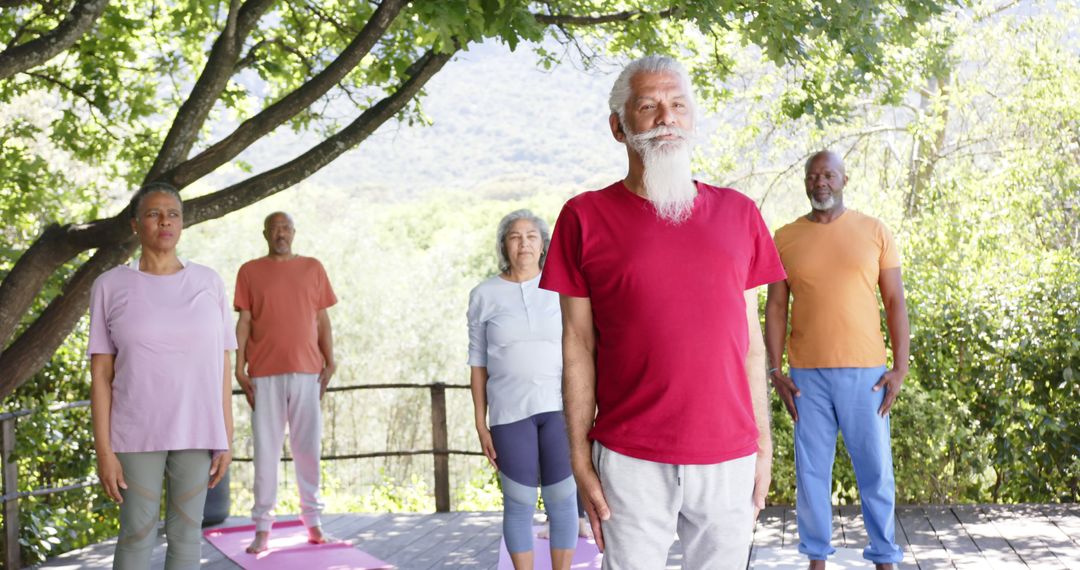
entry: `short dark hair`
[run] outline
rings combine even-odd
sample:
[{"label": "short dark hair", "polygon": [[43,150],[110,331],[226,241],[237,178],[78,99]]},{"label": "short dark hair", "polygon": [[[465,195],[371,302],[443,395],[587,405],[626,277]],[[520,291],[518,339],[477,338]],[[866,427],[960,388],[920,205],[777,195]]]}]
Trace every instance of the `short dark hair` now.
[{"label": "short dark hair", "polygon": [[151,182],[138,190],[132,198],[129,204],[129,215],[131,219],[137,219],[138,215],[138,210],[145,197],[154,193],[164,193],[173,196],[183,207],[183,201],[176,187],[170,184],[163,182]]}]

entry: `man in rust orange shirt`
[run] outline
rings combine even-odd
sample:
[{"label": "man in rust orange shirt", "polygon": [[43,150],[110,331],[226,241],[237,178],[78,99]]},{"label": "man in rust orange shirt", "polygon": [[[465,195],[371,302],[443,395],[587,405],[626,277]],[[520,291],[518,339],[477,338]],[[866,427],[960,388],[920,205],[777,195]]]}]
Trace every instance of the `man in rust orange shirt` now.
[{"label": "man in rust orange shirt", "polygon": [[300,519],[308,530],[309,541],[316,544],[325,542],[321,529],[320,516],[324,506],[319,494],[319,465],[322,424],[320,401],[335,370],[331,325],[327,310],[337,301],[324,269],[317,259],[295,255],[291,248],[295,232],[293,220],[285,212],[274,212],[265,219],[263,235],[270,249],[267,256],[246,262],[238,272],[234,305],[240,315],[237,326],[237,361],[235,374],[252,408],[255,477],[253,516],[257,535],[246,551],[255,553],[266,550],[276,505],[277,475],[286,423],[289,429],[290,443],[301,501]]},{"label": "man in rust orange shirt", "polygon": [[[769,376],[795,423],[795,446],[799,551],[808,556],[811,570],[824,569],[827,557],[836,551],[830,546],[832,470],[838,428],[842,432],[856,475],[869,543],[862,555],[880,570],[890,569],[904,557],[895,540],[894,516],[895,494],[888,415],[908,371],[909,329],[898,253],[891,234],[880,221],[844,207],[843,190],[848,180],[842,160],[834,152],[820,151],[808,159],[805,172],[805,188],[813,210],[777,231],[774,238],[788,279],[770,284],[766,310],[766,344],[769,360]],[[893,366],[889,370],[876,290],[880,289],[893,353]],[[791,297],[791,334],[787,344],[790,376],[783,374],[782,363]]]}]

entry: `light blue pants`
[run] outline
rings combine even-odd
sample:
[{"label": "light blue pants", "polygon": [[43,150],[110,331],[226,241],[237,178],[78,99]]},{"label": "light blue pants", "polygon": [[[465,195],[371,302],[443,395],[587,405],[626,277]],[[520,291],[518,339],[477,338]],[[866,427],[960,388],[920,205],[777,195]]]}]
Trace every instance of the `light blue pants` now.
[{"label": "light blue pants", "polygon": [[829,545],[832,533],[832,473],[838,428],[842,433],[856,476],[864,522],[870,543],[863,551],[863,557],[876,563],[898,563],[904,554],[895,542],[895,484],[891,454],[889,418],[877,414],[886,392],[871,390],[886,370],[884,366],[872,368],[841,368],[791,369],[791,378],[802,393],[795,401],[798,417],[794,432],[797,489],[797,521],[800,538],[799,551],[813,560],[824,560],[836,550]]}]

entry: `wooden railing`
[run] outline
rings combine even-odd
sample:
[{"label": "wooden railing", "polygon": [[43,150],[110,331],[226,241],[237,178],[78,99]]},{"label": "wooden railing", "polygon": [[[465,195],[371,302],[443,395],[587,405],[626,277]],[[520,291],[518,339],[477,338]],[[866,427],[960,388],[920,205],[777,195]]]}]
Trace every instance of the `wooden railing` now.
[{"label": "wooden railing", "polygon": [[[446,389],[469,389],[469,385],[437,383],[400,383],[395,384],[367,384],[329,387],[328,392],[386,389],[426,389],[430,392],[432,445],[431,449],[411,450],[392,450],[377,452],[321,456],[323,461],[416,455],[433,455],[434,492],[437,512],[449,512],[450,503],[449,455],[469,455],[482,456],[482,452],[449,449],[446,400]],[[18,491],[18,465],[11,459],[15,449],[16,423],[18,419],[40,411],[55,412],[89,406],[90,402],[85,400],[50,406],[41,410],[21,410],[0,414],[0,472],[2,476],[3,495],[0,499],[2,503],[3,525],[4,569],[21,569],[21,549],[18,541],[20,500],[27,497],[48,495],[87,487],[97,483],[96,476],[59,487],[42,488],[29,491]],[[233,461],[244,462],[253,461],[251,457],[236,457]],[[234,390],[233,397],[243,395],[243,390]],[[282,457],[286,461],[291,461],[291,457]]]}]

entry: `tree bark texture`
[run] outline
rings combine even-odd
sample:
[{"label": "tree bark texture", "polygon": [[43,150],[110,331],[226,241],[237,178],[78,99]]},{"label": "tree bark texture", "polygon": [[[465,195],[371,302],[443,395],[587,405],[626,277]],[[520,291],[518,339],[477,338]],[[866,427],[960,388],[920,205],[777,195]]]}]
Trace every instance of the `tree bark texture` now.
[{"label": "tree bark texture", "polygon": [[[449,60],[453,55],[428,52],[410,67],[410,75],[398,88],[366,110],[348,126],[289,162],[229,187],[185,203],[185,227],[220,217],[295,185],[331,162],[343,153],[359,144],[384,123],[394,117]],[[0,355],[0,398],[6,398],[46,363],[85,312],[92,283],[97,276],[127,259],[137,246],[129,230],[107,232],[99,229],[93,234],[106,240],[91,259],[83,265],[66,285],[62,294],[53,300],[43,313]],[[68,259],[85,249],[73,244],[62,228],[50,229],[58,237],[50,241],[48,251],[37,256],[33,265],[15,266],[2,285],[7,288],[9,281],[19,285],[35,279],[43,284],[62,261],[49,268],[50,263],[69,253]],[[29,297],[22,300],[28,308],[40,286],[19,288],[10,295]],[[122,215],[103,221],[98,228],[123,227]],[[10,312],[15,324],[26,309]],[[0,304],[7,312],[9,307],[0,296]]]},{"label": "tree bark texture", "polygon": [[65,19],[53,30],[39,37],[25,43],[11,47],[0,53],[0,81],[26,70],[41,65],[69,48],[91,28],[104,11],[108,4],[108,0],[78,0]]},{"label": "tree bark texture", "polygon": [[[104,272],[126,260],[137,246],[124,211],[112,217],[84,223],[49,226],[18,260],[0,284],[0,346],[7,346],[0,354],[0,399],[8,396],[44,366],[86,311],[92,282]],[[230,0],[228,13],[221,33],[212,44],[204,67],[184,103],[179,107],[144,182],[166,181],[181,189],[230,161],[256,141],[299,114],[340,83],[370,53],[409,1],[405,0],[383,0],[352,40],[330,64],[310,77],[305,83],[248,119],[227,136],[189,158],[210,113],[238,68],[246,39],[276,1],[272,0]],[[212,193],[185,202],[185,227],[220,217],[295,185],[365,140],[384,123],[400,113],[430,79],[450,60],[453,54],[430,51],[418,58],[401,78],[401,83],[341,130],[284,164]],[[79,0],[68,18],[52,33],[0,54],[0,79],[39,64],[74,44],[103,12],[108,0]],[[58,269],[84,251],[97,250],[64,285],[61,294],[51,300],[47,308],[12,341],[41,290]],[[533,15],[542,25],[583,26],[625,21],[645,15],[639,12],[623,12],[604,15]],[[674,17],[674,9],[656,15],[664,18]]]}]

